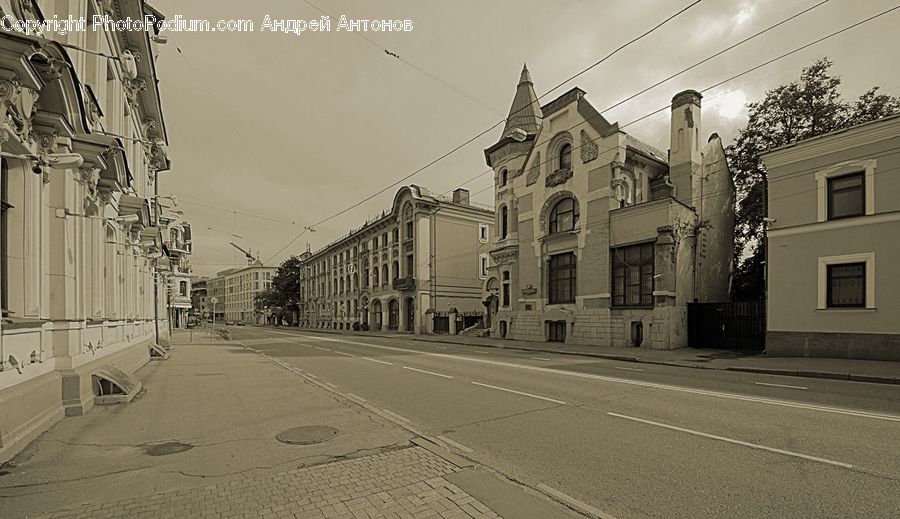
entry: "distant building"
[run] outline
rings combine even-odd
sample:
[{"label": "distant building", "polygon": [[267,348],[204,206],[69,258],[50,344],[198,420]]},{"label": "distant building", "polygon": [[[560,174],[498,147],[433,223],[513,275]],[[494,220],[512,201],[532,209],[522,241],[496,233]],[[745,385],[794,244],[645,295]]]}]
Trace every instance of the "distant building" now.
[{"label": "distant building", "polygon": [[172,327],[182,329],[187,326],[188,316],[192,308],[191,299],[191,276],[192,270],[189,259],[192,251],[191,225],[186,222],[182,213],[174,208],[163,203],[160,207],[160,231],[162,235],[164,245],[163,249],[167,260],[163,278],[166,282],[166,299]]},{"label": "distant building", "polygon": [[690,90],[674,95],[671,107],[671,152],[659,151],[608,122],[585,98],[585,92],[575,87],[543,106],[538,104],[529,70],[522,72],[500,141],[485,150],[486,162],[495,171],[496,232],[492,234],[490,253],[494,261],[483,287],[491,335],[516,339],[669,349],[687,345],[687,303],[692,302],[728,301],[733,250],[734,188],[726,163],[722,143],[715,133],[707,140],[701,132],[701,94]]},{"label": "distant building", "polygon": [[260,263],[243,268],[235,269],[223,275],[225,296],[224,303],[224,319],[240,322],[259,324],[266,324],[267,316],[257,310],[255,303],[257,294],[271,287],[271,283],[277,268],[264,266]]},{"label": "distant building", "polygon": [[900,114],[778,148],[761,156],[768,170],[768,215],[772,219],[768,232],[768,328],[765,348],[770,355],[900,360],[900,227],[900,147]]},{"label": "distant building", "polygon": [[389,212],[305,258],[303,301],[301,305],[301,326],[344,330],[360,327],[375,330],[397,330],[417,333],[448,332],[450,310],[456,310],[454,316],[469,317],[469,324],[481,322],[483,310],[480,298],[482,278],[487,275],[489,242],[494,212],[470,204],[468,190],[457,189],[450,200],[435,196],[419,186],[412,185],[398,189]]},{"label": "distant building", "polygon": [[211,314],[216,322],[220,322],[225,321],[226,298],[225,295],[225,276],[236,269],[229,269],[224,271],[218,272],[216,276],[208,279],[206,283],[208,299],[207,300]]},{"label": "distant building", "polygon": [[208,303],[207,277],[202,277],[192,276],[191,281],[191,315],[197,318],[205,321],[207,318],[211,318],[211,309]]}]

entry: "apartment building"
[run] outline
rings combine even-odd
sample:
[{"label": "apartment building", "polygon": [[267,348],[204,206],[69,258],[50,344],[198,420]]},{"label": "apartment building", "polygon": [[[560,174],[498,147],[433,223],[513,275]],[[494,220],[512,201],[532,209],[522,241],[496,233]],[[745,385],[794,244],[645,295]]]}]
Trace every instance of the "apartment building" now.
[{"label": "apartment building", "polygon": [[248,323],[263,324],[267,323],[267,316],[264,312],[256,310],[256,295],[270,287],[277,268],[273,267],[267,267],[258,263],[241,269],[234,269],[223,275],[224,287],[224,316],[226,320]]}]

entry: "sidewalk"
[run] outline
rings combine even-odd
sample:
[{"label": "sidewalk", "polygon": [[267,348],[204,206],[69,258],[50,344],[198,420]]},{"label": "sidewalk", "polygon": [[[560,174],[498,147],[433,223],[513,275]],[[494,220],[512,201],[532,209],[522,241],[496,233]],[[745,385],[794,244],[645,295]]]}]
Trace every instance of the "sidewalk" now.
[{"label": "sidewalk", "polygon": [[457,335],[417,335],[379,332],[344,332],[332,330],[311,329],[304,331],[335,334],[349,334],[362,336],[399,337],[420,341],[539,352],[576,355],[624,361],[693,368],[762,373],[779,375],[834,379],[887,384],[900,384],[900,362],[850,359],[783,357],[770,357],[763,354],[727,350],[684,348],[669,350],[659,350],[623,347],[608,347],[476,337]]},{"label": "sidewalk", "polygon": [[[571,517],[563,508],[547,503],[504,480],[505,492],[519,493],[512,501],[541,510],[541,516],[493,509],[475,488],[463,490],[467,481],[477,481],[485,475],[462,458],[317,385],[239,343],[213,339],[199,331],[176,333],[171,343],[176,346],[169,361],[152,361],[136,373],[147,389],[128,405],[98,406],[84,416],[67,418],[33,443],[0,472],[0,498],[4,517],[89,518],[99,517],[346,518],[497,518],[501,512],[508,517]],[[287,444],[275,437],[293,428],[313,425],[335,428],[337,434],[318,444]]]}]

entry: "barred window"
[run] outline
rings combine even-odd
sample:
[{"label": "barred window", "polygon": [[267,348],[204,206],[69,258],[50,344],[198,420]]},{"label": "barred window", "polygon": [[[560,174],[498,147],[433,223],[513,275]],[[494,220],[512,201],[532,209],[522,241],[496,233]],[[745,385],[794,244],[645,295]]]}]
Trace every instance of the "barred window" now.
[{"label": "barred window", "polygon": [[575,301],[576,265],[575,253],[568,253],[551,256],[549,264],[549,304],[571,303]]},{"label": "barred window", "polygon": [[865,307],[866,301],[866,262],[837,264],[827,266],[827,307],[831,308],[856,307]]}]

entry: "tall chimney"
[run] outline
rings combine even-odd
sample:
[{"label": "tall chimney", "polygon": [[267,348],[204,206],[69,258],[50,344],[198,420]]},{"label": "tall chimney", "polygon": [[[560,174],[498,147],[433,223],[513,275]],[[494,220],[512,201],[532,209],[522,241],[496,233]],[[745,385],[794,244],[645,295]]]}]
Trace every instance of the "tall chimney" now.
[{"label": "tall chimney", "polygon": [[689,206],[693,204],[693,184],[699,181],[702,161],[700,137],[701,113],[701,94],[694,90],[686,90],[675,95],[672,100],[671,109],[671,145],[669,161],[669,171],[670,181],[675,187],[674,197]]},{"label": "tall chimney", "polygon": [[469,205],[470,201],[470,195],[468,189],[458,188],[453,191],[452,197],[452,201],[457,204],[464,205]]}]

